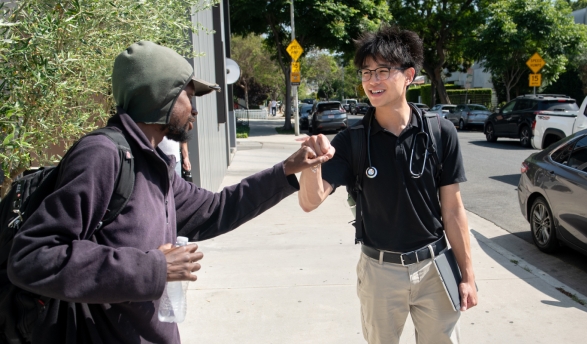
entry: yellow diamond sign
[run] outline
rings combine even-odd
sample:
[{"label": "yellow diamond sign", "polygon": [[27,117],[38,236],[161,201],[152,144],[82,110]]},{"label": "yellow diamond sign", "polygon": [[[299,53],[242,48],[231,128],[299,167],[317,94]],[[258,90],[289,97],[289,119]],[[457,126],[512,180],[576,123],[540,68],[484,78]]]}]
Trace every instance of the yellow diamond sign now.
[{"label": "yellow diamond sign", "polygon": [[302,55],[303,51],[303,49],[296,39],[294,39],[288,46],[286,50],[293,60],[293,61],[297,61],[300,56]]},{"label": "yellow diamond sign", "polygon": [[545,62],[538,53],[535,53],[526,63],[529,68],[534,72],[532,73],[537,73],[544,67],[545,63]]}]

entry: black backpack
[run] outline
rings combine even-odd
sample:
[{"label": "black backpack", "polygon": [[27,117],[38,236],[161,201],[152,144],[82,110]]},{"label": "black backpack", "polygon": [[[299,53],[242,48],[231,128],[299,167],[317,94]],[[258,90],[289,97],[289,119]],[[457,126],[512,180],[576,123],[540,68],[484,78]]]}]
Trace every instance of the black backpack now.
[{"label": "black backpack", "polygon": [[[362,203],[362,181],[364,172],[362,169],[364,162],[365,150],[366,132],[361,120],[361,122],[349,128],[352,151],[352,156],[353,174],[355,177],[355,184],[351,186],[346,186],[349,196],[348,201],[350,205],[355,207],[354,211],[355,217],[353,224],[355,227],[355,244],[363,241]],[[424,119],[425,118],[430,139],[429,144],[429,150],[433,152],[431,156],[437,168],[436,169],[435,178],[439,180],[442,170],[443,152],[440,122],[440,117],[435,113],[422,113],[421,109],[415,106],[411,103],[408,103],[411,109]],[[372,116],[372,109],[366,113]]]},{"label": "black backpack", "polygon": [[[44,310],[49,298],[26,291],[12,284],[7,275],[7,262],[14,238],[21,226],[39,206],[44,199],[53,192],[60,177],[60,170],[63,164],[67,165],[66,158],[80,141],[78,141],[70,148],[61,161],[56,167],[46,167],[13,182],[10,190],[0,203],[0,343],[8,343],[15,344],[30,343],[34,325],[39,316]],[[108,206],[108,211],[96,229],[96,231],[114,220],[120,213],[126,205],[133,191],[135,182],[134,161],[129,144],[121,132],[111,128],[106,127],[94,131],[85,136],[96,135],[104,135],[110,139],[116,144],[121,161],[121,165],[115,187]]]}]

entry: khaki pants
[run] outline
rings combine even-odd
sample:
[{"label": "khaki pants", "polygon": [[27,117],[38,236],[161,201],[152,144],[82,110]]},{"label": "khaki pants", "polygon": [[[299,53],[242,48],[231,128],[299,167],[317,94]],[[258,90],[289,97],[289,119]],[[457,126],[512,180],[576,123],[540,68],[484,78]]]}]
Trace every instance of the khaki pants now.
[{"label": "khaki pants", "polygon": [[361,315],[364,337],[369,344],[389,344],[398,343],[409,312],[415,325],[415,336],[418,344],[432,343],[436,344],[447,343],[459,343],[458,321],[460,316],[460,311],[454,311],[431,259],[407,266],[383,262],[382,264],[362,253],[357,268],[357,292],[361,305]]}]

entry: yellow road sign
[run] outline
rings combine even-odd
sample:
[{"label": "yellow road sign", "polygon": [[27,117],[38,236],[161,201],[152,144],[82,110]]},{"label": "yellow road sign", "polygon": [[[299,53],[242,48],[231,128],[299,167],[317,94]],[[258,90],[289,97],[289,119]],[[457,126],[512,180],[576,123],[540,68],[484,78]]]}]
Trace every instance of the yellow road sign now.
[{"label": "yellow road sign", "polygon": [[291,72],[298,72],[299,74],[300,70],[300,63],[298,62],[292,62],[291,65]]},{"label": "yellow road sign", "polygon": [[545,62],[538,53],[535,53],[526,63],[529,68],[534,72],[532,73],[537,73],[544,67],[545,63]]},{"label": "yellow road sign", "polygon": [[529,77],[529,86],[532,87],[540,87],[541,85],[541,74],[530,74]]},{"label": "yellow road sign", "polygon": [[299,60],[298,59],[302,54],[304,50],[303,49],[296,39],[294,39],[288,46],[286,50],[291,57],[295,61]]},{"label": "yellow road sign", "polygon": [[301,81],[301,76],[300,72],[291,72],[290,77],[290,78],[292,85],[294,84],[298,84],[298,86]]}]

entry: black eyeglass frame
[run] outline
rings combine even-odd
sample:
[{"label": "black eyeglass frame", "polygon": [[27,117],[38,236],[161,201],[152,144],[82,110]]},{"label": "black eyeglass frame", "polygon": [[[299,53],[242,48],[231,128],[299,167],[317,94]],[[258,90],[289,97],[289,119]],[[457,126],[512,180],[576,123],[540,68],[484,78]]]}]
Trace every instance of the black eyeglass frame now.
[{"label": "black eyeglass frame", "polygon": [[[406,70],[411,67],[403,68],[405,67],[379,67],[373,70],[366,68],[358,69],[357,72],[358,78],[363,82],[369,81],[372,77],[374,72],[375,72],[376,78],[377,80],[381,81],[389,79],[391,75],[391,70],[397,70],[402,72]],[[389,73],[387,78],[383,79],[382,79],[378,77],[379,73],[377,71],[382,69],[386,69],[388,73]],[[363,75],[362,71],[369,71],[369,78],[365,80],[363,79]]]}]

